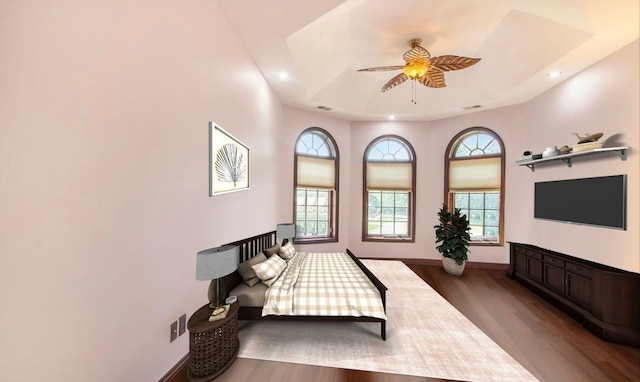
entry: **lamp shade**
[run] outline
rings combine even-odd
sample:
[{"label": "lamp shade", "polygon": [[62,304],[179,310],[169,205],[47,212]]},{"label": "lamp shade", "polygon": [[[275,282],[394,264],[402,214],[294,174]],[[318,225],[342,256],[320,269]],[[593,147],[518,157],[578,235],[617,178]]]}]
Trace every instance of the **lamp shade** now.
[{"label": "lamp shade", "polygon": [[289,239],[294,238],[296,233],[295,224],[289,223],[285,223],[281,224],[277,224],[276,235],[277,238],[285,239]]},{"label": "lamp shade", "polygon": [[238,248],[235,246],[222,246],[201,251],[197,253],[196,270],[196,280],[211,280],[220,278],[229,275],[237,269],[238,257]]}]

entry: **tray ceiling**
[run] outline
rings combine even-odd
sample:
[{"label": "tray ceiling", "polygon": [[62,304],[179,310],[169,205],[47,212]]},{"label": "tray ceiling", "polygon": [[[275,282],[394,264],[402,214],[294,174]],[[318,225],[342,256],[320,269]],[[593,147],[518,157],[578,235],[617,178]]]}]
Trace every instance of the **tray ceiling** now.
[{"label": "tray ceiling", "polygon": [[[220,9],[273,90],[284,104],[329,114],[350,120],[381,120],[393,115],[402,120],[429,120],[525,102],[640,37],[640,3],[636,0],[603,1],[599,0],[564,1],[550,0],[452,0],[444,1],[422,0],[304,0],[215,0]],[[413,37],[423,38],[423,45],[434,57],[448,54],[482,58],[474,67],[446,74],[447,88],[434,89],[415,84],[417,105],[411,102],[412,80],[383,93],[379,90],[385,82],[399,72],[356,72],[360,68],[389,65],[403,65],[402,54],[409,49],[407,41]],[[546,75],[553,70],[562,71],[562,76],[553,80]],[[282,72],[289,74],[286,81],[279,76]],[[331,110],[319,111],[320,105]],[[467,110],[476,104],[482,107]]]}]

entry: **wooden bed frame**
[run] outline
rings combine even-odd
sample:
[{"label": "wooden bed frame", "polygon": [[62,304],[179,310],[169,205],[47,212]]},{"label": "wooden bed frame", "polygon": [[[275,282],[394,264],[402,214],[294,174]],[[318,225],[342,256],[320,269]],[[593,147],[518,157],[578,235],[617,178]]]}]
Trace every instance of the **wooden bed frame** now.
[{"label": "wooden bed frame", "polygon": [[[269,320],[292,321],[331,321],[354,322],[379,322],[381,325],[381,338],[386,341],[386,320],[380,318],[361,316],[362,317],[348,316],[280,316],[274,315],[262,316],[262,307],[244,307],[240,306],[238,316],[238,320]],[[260,253],[264,250],[276,244],[276,231],[271,231],[266,233],[233,242],[225,245],[230,245],[237,246],[239,255],[238,262],[241,263],[251,258]],[[366,267],[348,248],[347,253],[370,280],[379,291],[382,301],[383,307],[386,313],[386,286],[372,273]],[[225,283],[226,291],[230,291],[236,286],[243,282],[242,278],[239,273],[236,271],[225,278]]]}]

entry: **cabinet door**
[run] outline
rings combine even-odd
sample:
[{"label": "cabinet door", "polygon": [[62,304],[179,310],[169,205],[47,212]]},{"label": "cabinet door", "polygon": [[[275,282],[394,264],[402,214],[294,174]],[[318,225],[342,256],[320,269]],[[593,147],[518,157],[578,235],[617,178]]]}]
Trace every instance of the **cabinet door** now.
[{"label": "cabinet door", "polygon": [[566,271],[567,282],[566,297],[573,302],[585,308],[590,311],[592,304],[592,280],[577,274]]},{"label": "cabinet door", "polygon": [[543,272],[542,261],[538,259],[531,257],[527,257],[527,275],[531,278],[538,282],[542,282],[542,276]]},{"label": "cabinet door", "polygon": [[514,267],[517,272],[522,272],[520,273],[526,274],[527,270],[527,259],[526,255],[522,253],[517,252],[515,253],[514,262]]},{"label": "cabinet door", "polygon": [[565,272],[563,268],[560,268],[545,262],[544,265],[544,272],[543,285],[549,289],[561,295],[565,294],[564,293],[564,278]]}]

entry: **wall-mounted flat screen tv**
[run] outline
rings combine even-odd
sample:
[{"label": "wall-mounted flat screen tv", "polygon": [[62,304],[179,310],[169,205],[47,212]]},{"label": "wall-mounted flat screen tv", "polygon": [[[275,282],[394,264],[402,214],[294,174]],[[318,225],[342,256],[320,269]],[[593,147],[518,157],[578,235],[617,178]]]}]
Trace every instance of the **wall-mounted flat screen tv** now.
[{"label": "wall-mounted flat screen tv", "polygon": [[626,230],[626,175],[607,176],[542,182],[535,183],[534,198],[534,218],[547,219],[569,223],[578,223]]}]

